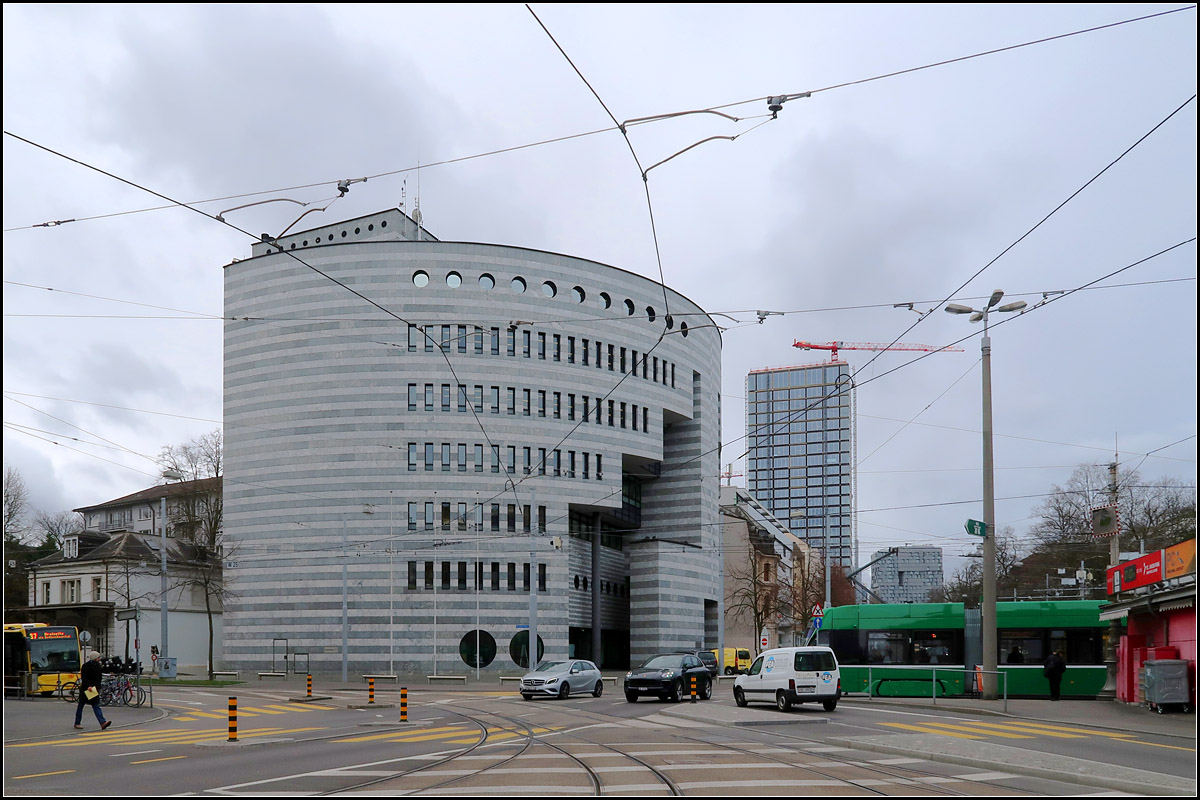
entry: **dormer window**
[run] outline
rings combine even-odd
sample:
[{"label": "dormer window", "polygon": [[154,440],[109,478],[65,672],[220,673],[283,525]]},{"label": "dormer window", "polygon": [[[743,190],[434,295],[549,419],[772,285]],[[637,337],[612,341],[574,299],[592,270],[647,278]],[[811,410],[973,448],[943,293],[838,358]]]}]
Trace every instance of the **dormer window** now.
[{"label": "dormer window", "polygon": [[63,555],[65,559],[74,559],[79,557],[79,540],[77,536],[69,536],[64,540],[63,547]]}]

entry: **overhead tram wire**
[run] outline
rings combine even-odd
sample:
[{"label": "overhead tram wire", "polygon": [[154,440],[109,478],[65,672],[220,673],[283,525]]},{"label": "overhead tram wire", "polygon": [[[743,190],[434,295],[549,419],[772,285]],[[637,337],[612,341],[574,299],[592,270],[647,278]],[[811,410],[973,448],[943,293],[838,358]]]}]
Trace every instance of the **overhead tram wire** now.
[{"label": "overhead tram wire", "polygon": [[[771,96],[766,95],[690,111],[664,113],[618,123],[617,128],[605,128],[492,150],[420,165],[379,172],[359,179],[363,181],[413,172],[420,169],[454,164],[562,142],[617,130],[623,125],[627,127],[672,119],[685,114],[714,113],[724,109],[766,101]],[[1072,37],[1194,9],[1194,5],[1128,19],[959,57],[810,90],[807,94],[815,94],[858,85],[958,63],[978,58]],[[57,227],[67,223],[88,221],[176,208],[180,205],[194,206],[214,202],[221,202],[303,189],[336,186],[340,180],[334,179],[252,192],[240,193],[182,204],[173,202],[167,205],[26,225],[3,229],[4,233],[43,227]]]}]

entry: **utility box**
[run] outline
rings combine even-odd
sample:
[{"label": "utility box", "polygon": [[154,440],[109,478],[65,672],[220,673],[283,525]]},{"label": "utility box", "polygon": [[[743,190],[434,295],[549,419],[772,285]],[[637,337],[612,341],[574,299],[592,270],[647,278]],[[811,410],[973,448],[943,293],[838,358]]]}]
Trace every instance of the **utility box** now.
[{"label": "utility box", "polygon": [[1145,700],[1148,706],[1159,713],[1164,713],[1164,706],[1181,705],[1185,711],[1189,709],[1191,696],[1188,671],[1188,661],[1180,659],[1157,659],[1145,661]]},{"label": "utility box", "polygon": [[157,663],[159,678],[176,678],[177,659],[173,657],[163,657],[158,659]]}]

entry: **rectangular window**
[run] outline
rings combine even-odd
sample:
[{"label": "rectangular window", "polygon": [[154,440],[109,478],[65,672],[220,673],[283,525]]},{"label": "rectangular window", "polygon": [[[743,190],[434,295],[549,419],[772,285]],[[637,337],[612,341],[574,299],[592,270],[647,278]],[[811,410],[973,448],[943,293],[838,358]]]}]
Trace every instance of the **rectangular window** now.
[{"label": "rectangular window", "polygon": [[507,464],[507,470],[509,475],[516,475],[516,446],[507,446],[507,452],[508,457]]},{"label": "rectangular window", "polygon": [[567,362],[573,364],[575,363],[575,336],[568,336],[567,358]]},{"label": "rectangular window", "polygon": [[523,404],[523,416],[531,416],[531,390],[527,388],[522,390]]},{"label": "rectangular window", "polygon": [[[595,398],[595,408],[596,412],[595,421],[597,425],[602,425],[602,406],[603,402],[602,398]],[[611,400],[610,403],[611,406]]]},{"label": "rectangular window", "polygon": [[648,421],[648,409],[645,407],[643,407],[642,412],[642,428],[643,432],[649,432]]},{"label": "rectangular window", "polygon": [[528,330],[522,330],[522,354],[524,358],[529,358],[531,354],[531,332]]},{"label": "rectangular window", "polygon": [[553,334],[552,345],[552,358],[556,363],[561,361],[561,334]]},{"label": "rectangular window", "polygon": [[440,565],[441,567],[441,588],[446,590],[450,589],[451,583],[451,562],[447,561],[442,561]]},{"label": "rectangular window", "polygon": [[[607,351],[608,371],[614,371],[614,358],[615,346],[610,343],[607,347]],[[597,360],[599,361],[599,354],[598,352]]]},{"label": "rectangular window", "polygon": [[631,355],[631,374],[635,377],[637,376],[638,368],[638,350],[632,350]]},{"label": "rectangular window", "polygon": [[653,381],[657,383],[659,374],[658,358],[653,356]]},{"label": "rectangular window", "polygon": [[538,416],[544,418],[546,415],[546,392],[543,390],[538,390]]},{"label": "rectangular window", "polygon": [[561,392],[553,392],[553,418],[557,419],[561,418]]},{"label": "rectangular window", "polygon": [[92,580],[92,602],[103,602],[102,578],[94,577]]},{"label": "rectangular window", "polygon": [[620,363],[620,370],[623,374],[627,372],[626,348],[622,347],[619,354],[620,358],[619,365]]},{"label": "rectangular window", "polygon": [[483,392],[483,385],[475,385],[475,394],[474,409],[476,413],[483,413],[484,409]]},{"label": "rectangular window", "polygon": [[483,444],[476,444],[474,447],[474,472],[483,472],[484,468],[483,453]]},{"label": "rectangular window", "polygon": [[539,448],[538,453],[538,473],[541,477],[546,475],[546,458],[547,452],[545,448]]},{"label": "rectangular window", "polygon": [[571,394],[568,394],[567,415],[567,420],[573,421],[576,419],[575,396],[572,392]]},{"label": "rectangular window", "polygon": [[441,407],[442,411],[447,412],[451,409],[451,384],[441,384]]},{"label": "rectangular window", "polygon": [[507,504],[507,530],[511,532],[516,531],[516,508],[515,504]]},{"label": "rectangular window", "polygon": [[576,477],[576,452],[573,450],[568,450],[568,468],[567,477],[572,478]]},{"label": "rectangular window", "polygon": [[416,590],[418,577],[417,576],[417,561],[407,561],[407,590]]},{"label": "rectangular window", "polygon": [[415,502],[408,502],[408,530],[415,530],[418,528],[419,520],[419,505]]},{"label": "rectangular window", "polygon": [[581,477],[584,479],[589,479],[590,454],[586,452],[582,452],[582,473]]},{"label": "rectangular window", "polygon": [[492,458],[491,473],[500,473],[500,465],[501,461],[500,446],[492,444]]},{"label": "rectangular window", "polygon": [[516,591],[516,577],[515,562],[508,562],[507,567],[507,587],[509,591]]},{"label": "rectangular window", "polygon": [[626,403],[621,401],[620,406],[620,427],[625,430],[626,427]]},{"label": "rectangular window", "polygon": [[516,352],[516,328],[508,328],[507,330],[506,351],[508,356],[515,356]]},{"label": "rectangular window", "polygon": [[491,562],[491,588],[494,590],[499,590],[500,586],[500,566],[499,562]]},{"label": "rectangular window", "polygon": [[582,365],[587,366],[589,365],[589,356],[590,348],[588,339],[582,339],[581,346],[582,344]]},{"label": "rectangular window", "polygon": [[500,391],[498,386],[490,386],[490,397],[491,413],[496,414],[500,414]]},{"label": "rectangular window", "polygon": [[464,443],[459,443],[457,447],[457,467],[459,472],[467,472],[467,445]]},{"label": "rectangular window", "polygon": [[408,341],[407,343],[409,351],[416,351],[418,348],[418,343],[422,337],[421,337],[419,329],[414,323],[408,323]]},{"label": "rectangular window", "polygon": [[434,350],[436,326],[432,325],[426,325],[423,329],[424,348],[426,352],[431,352]]},{"label": "rectangular window", "polygon": [[433,471],[434,457],[434,443],[425,443],[425,471]]},{"label": "rectangular window", "polygon": [[603,480],[602,455],[600,454],[596,454],[596,480]]},{"label": "rectangular window", "polygon": [[537,353],[540,360],[546,360],[546,336],[545,332],[538,332]]},{"label": "rectangular window", "polygon": [[507,395],[507,415],[515,415],[516,411],[516,391],[515,387],[508,387],[506,391]]},{"label": "rectangular window", "polygon": [[451,522],[451,502],[441,502],[441,528],[444,532],[450,530]]},{"label": "rectangular window", "polygon": [[441,447],[441,467],[443,472],[447,472],[451,471],[451,447],[449,443],[443,443]]},{"label": "rectangular window", "polygon": [[483,354],[484,350],[484,332],[482,326],[475,326],[475,347],[474,349],[476,354]]},{"label": "rectangular window", "polygon": [[633,431],[638,431],[639,414],[638,416],[638,407],[636,404],[632,404],[631,423]]},{"label": "rectangular window", "polygon": [[522,517],[523,531],[527,533],[530,532],[531,520],[531,509],[529,505],[522,505]]},{"label": "rectangular window", "polygon": [[425,529],[431,529],[434,527],[434,502],[425,502]]},{"label": "rectangular window", "polygon": [[458,411],[461,413],[466,413],[468,401],[467,387],[460,384],[458,387]]},{"label": "rectangular window", "polygon": [[424,561],[424,588],[431,591],[434,587],[434,561]]},{"label": "rectangular window", "polygon": [[451,325],[441,325],[441,349],[448,352],[451,348]]},{"label": "rectangular window", "polygon": [[561,475],[561,452],[558,448],[553,451],[553,476],[557,477]]},{"label": "rectangular window", "polygon": [[464,325],[458,325],[457,330],[458,335],[457,348],[458,352],[465,354],[467,351],[467,327]]},{"label": "rectangular window", "polygon": [[523,447],[523,474],[527,475],[531,474],[531,469],[532,465],[531,460],[531,447]]},{"label": "rectangular window", "polygon": [[494,502],[491,506],[490,516],[491,526],[491,530],[495,531],[499,531],[500,527],[500,505]]},{"label": "rectangular window", "polygon": [[530,579],[530,562],[523,562],[523,573],[522,577],[523,583],[523,589],[527,592],[529,592],[531,588]]},{"label": "rectangular window", "polygon": [[500,351],[500,329],[497,327],[490,327],[490,351],[492,355],[499,355]]},{"label": "rectangular window", "polygon": [[418,455],[417,444],[411,441],[408,445],[408,471],[416,471],[418,468]]},{"label": "rectangular window", "polygon": [[428,382],[425,386],[425,411],[434,411],[434,385]]},{"label": "rectangular window", "polygon": [[582,417],[583,421],[588,421],[590,418],[590,396],[584,395],[582,399]]},{"label": "rectangular window", "polygon": [[546,506],[538,506],[538,516],[537,529],[539,533],[544,533],[546,529]]},{"label": "rectangular window", "polygon": [[543,562],[539,562],[538,567],[538,592],[545,592],[546,590],[547,564]]},{"label": "rectangular window", "polygon": [[463,561],[459,561],[457,565],[458,567],[458,590],[467,590],[467,562]]},{"label": "rectangular window", "polygon": [[419,398],[418,385],[414,383],[408,383],[408,411],[416,411],[419,403]]},{"label": "rectangular window", "polygon": [[615,401],[609,399],[608,404],[608,427],[614,427],[614,421]]}]

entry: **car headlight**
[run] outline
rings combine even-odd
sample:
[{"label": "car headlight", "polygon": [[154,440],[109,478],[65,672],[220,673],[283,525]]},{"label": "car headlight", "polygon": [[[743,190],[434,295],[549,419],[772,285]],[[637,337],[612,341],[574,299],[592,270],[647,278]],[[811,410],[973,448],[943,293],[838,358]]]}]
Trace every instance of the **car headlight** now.
[{"label": "car headlight", "polygon": [[627,672],[626,679],[628,679],[633,677],[633,673],[630,671],[631,672]]},{"label": "car headlight", "polygon": [[552,684],[557,682],[558,678],[556,677],[554,678],[550,678],[544,683],[548,684]]},{"label": "car headlight", "polygon": [[673,670],[667,670],[662,673],[662,677],[666,679],[672,678],[675,674]]}]

